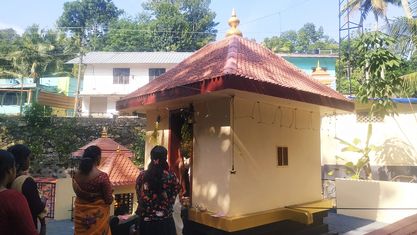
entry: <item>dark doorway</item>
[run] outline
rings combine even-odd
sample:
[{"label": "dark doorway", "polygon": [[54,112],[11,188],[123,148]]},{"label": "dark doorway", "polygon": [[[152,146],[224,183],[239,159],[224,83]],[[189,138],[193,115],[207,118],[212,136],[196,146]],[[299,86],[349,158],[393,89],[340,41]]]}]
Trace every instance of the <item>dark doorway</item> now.
[{"label": "dark doorway", "polygon": [[175,172],[181,183],[182,187],[180,195],[182,197],[187,197],[191,199],[191,170],[193,147],[193,109],[191,105],[189,108],[174,110],[170,112],[170,131],[169,154],[169,164],[171,169]]}]

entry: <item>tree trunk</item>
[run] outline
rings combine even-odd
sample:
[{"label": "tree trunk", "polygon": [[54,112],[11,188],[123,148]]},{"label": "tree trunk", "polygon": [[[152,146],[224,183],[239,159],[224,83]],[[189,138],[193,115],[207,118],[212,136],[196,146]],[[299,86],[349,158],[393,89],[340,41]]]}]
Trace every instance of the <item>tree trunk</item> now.
[{"label": "tree trunk", "polygon": [[413,19],[412,18],[411,8],[410,8],[408,0],[401,0],[401,4],[404,11],[405,17],[409,19]]}]

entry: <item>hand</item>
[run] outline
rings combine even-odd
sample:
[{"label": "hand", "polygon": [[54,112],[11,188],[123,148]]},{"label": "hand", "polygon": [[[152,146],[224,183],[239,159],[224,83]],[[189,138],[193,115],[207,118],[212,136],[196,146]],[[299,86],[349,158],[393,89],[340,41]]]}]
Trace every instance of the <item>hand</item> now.
[{"label": "hand", "polygon": [[40,198],[42,203],[46,205],[46,203],[48,199],[48,198],[44,196],[40,196],[42,197]]}]

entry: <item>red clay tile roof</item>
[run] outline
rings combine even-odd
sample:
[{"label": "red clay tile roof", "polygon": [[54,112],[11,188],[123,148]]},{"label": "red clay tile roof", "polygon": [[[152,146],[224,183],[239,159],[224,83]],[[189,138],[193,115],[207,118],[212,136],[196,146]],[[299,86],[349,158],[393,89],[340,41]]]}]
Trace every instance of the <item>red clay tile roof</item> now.
[{"label": "red clay tile roof", "polygon": [[[108,174],[111,182],[112,186],[121,186],[134,185],[139,174],[139,170],[137,166],[135,166],[131,160],[131,157],[133,157],[133,153],[128,149],[110,138],[99,138],[82,147],[76,151],[71,154],[75,157],[80,157],[83,153],[86,148],[92,145],[96,145],[101,148],[102,151],[100,164],[98,168]],[[116,150],[119,148],[119,151]]]},{"label": "red clay tile roof", "polygon": [[106,155],[108,151],[109,152],[112,153],[117,150],[118,146],[121,152],[122,152],[129,157],[133,157],[133,153],[128,149],[122,145],[110,138],[99,138],[95,140],[80,148],[76,151],[72,153],[72,156],[82,156],[83,153],[86,148],[92,145],[96,145],[100,148],[102,152],[102,156]]},{"label": "red clay tile roof", "polygon": [[235,89],[320,105],[351,111],[355,108],[353,103],[337,92],[330,88],[321,84],[284,59],[257,43],[238,36],[231,36],[222,40],[207,45],[153,81],[133,92],[117,102],[117,110],[124,110],[133,109],[140,106],[187,96],[196,95],[226,89]]},{"label": "red clay tile roof", "polygon": [[106,157],[102,157],[100,165],[98,168],[108,174],[112,186],[122,186],[135,185],[137,178],[139,174],[139,168],[133,164],[129,157],[125,156],[122,152],[118,153],[116,152],[112,152],[114,153]]}]

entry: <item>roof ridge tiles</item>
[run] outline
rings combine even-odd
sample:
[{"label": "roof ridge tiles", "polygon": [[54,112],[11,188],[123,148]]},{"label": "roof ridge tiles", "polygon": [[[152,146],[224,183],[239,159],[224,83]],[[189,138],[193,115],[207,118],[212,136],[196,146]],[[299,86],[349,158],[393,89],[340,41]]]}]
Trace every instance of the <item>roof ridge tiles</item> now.
[{"label": "roof ridge tiles", "polygon": [[224,75],[229,74],[236,74],[236,76],[238,72],[237,67],[238,46],[236,42],[236,36],[232,36],[229,42],[228,43],[227,54],[224,67],[223,73]]}]

